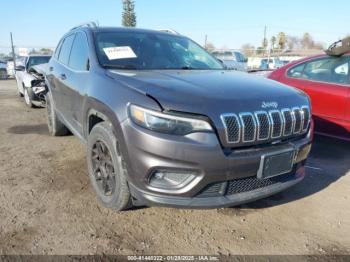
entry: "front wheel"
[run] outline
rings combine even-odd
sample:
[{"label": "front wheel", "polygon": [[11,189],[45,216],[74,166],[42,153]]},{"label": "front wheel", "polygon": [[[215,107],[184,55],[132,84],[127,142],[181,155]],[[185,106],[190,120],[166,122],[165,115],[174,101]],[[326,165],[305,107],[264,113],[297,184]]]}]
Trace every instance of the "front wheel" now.
[{"label": "front wheel", "polygon": [[123,158],[120,152],[117,150],[118,142],[112,130],[111,124],[108,122],[102,122],[94,126],[88,137],[87,153],[88,171],[91,182],[99,200],[103,206],[119,211],[131,208],[132,204],[131,197],[126,177],[127,177],[127,172]]},{"label": "front wheel", "polygon": [[25,87],[23,88],[24,92],[24,99],[26,104],[29,108],[33,108],[34,106],[32,102],[31,95],[31,90],[28,89],[30,88]]},{"label": "front wheel", "polygon": [[51,93],[49,92],[48,92],[45,97],[46,101],[47,119],[47,123],[50,135],[55,136],[62,136],[66,135],[70,133],[66,126],[64,125],[58,117],[56,112]]}]

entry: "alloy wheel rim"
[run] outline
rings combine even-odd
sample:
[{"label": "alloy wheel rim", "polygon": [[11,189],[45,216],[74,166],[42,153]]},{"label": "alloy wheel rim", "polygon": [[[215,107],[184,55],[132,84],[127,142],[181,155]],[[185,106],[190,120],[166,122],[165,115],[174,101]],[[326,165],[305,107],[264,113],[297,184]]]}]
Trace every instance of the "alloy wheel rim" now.
[{"label": "alloy wheel rim", "polygon": [[93,172],[94,178],[99,189],[102,194],[106,196],[111,196],[114,192],[116,187],[115,170],[111,156],[110,152],[105,144],[101,141],[96,141],[92,148],[91,160],[92,162]]}]

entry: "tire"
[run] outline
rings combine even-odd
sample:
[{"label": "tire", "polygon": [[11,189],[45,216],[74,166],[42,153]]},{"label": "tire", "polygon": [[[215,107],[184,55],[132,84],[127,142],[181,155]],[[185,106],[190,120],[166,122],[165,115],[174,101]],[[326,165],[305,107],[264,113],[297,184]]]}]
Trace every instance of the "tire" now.
[{"label": "tire", "polygon": [[108,122],[102,122],[95,125],[88,137],[87,150],[88,173],[93,187],[101,204],[105,207],[118,211],[126,210],[132,207],[132,201],[126,177],[127,177],[127,171],[125,167],[125,163],[121,154],[120,150],[118,150],[118,142],[113,132],[112,125]]},{"label": "tire", "polygon": [[51,136],[61,136],[68,135],[70,132],[66,126],[60,121],[57,115],[54,104],[52,99],[52,95],[49,91],[46,95],[46,101],[47,119],[47,123],[49,132]]},{"label": "tire", "polygon": [[18,81],[16,78],[17,89],[17,93],[18,97],[23,97],[24,96],[20,91],[18,87]]},{"label": "tire", "polygon": [[1,69],[0,72],[0,78],[1,80],[5,80],[8,79],[7,71],[3,69]]},{"label": "tire", "polygon": [[33,105],[31,97],[32,93],[30,89],[26,87],[23,87],[24,93],[24,99],[25,103],[29,108],[33,108],[34,107],[34,103]]}]

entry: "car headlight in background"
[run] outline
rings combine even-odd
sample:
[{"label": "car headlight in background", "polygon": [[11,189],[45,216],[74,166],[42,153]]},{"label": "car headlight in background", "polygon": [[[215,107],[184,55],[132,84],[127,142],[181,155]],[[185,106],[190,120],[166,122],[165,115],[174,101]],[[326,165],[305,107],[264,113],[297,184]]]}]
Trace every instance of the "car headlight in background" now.
[{"label": "car headlight in background", "polygon": [[147,109],[133,105],[129,105],[129,114],[131,119],[134,123],[150,130],[169,134],[180,135],[184,135],[195,132],[204,131],[213,131],[212,127],[207,121],[199,119],[185,117],[166,114],[159,112]]}]

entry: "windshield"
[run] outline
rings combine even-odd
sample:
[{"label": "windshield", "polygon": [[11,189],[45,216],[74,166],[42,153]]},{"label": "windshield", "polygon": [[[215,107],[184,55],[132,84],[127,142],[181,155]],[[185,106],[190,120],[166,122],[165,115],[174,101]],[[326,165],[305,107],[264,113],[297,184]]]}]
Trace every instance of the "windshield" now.
[{"label": "windshield", "polygon": [[223,60],[234,60],[234,57],[232,52],[220,52],[216,51],[212,53],[216,58]]},{"label": "windshield", "polygon": [[33,66],[41,64],[48,63],[51,57],[49,56],[38,56],[36,57],[29,57],[28,64],[27,62],[27,67],[28,69]]},{"label": "windshield", "polygon": [[214,58],[198,45],[189,39],[181,36],[154,33],[122,32],[100,32],[95,34],[96,49],[99,61],[102,66],[108,68],[131,69],[144,70],[167,69],[194,69],[206,70],[223,69],[221,63]]}]

